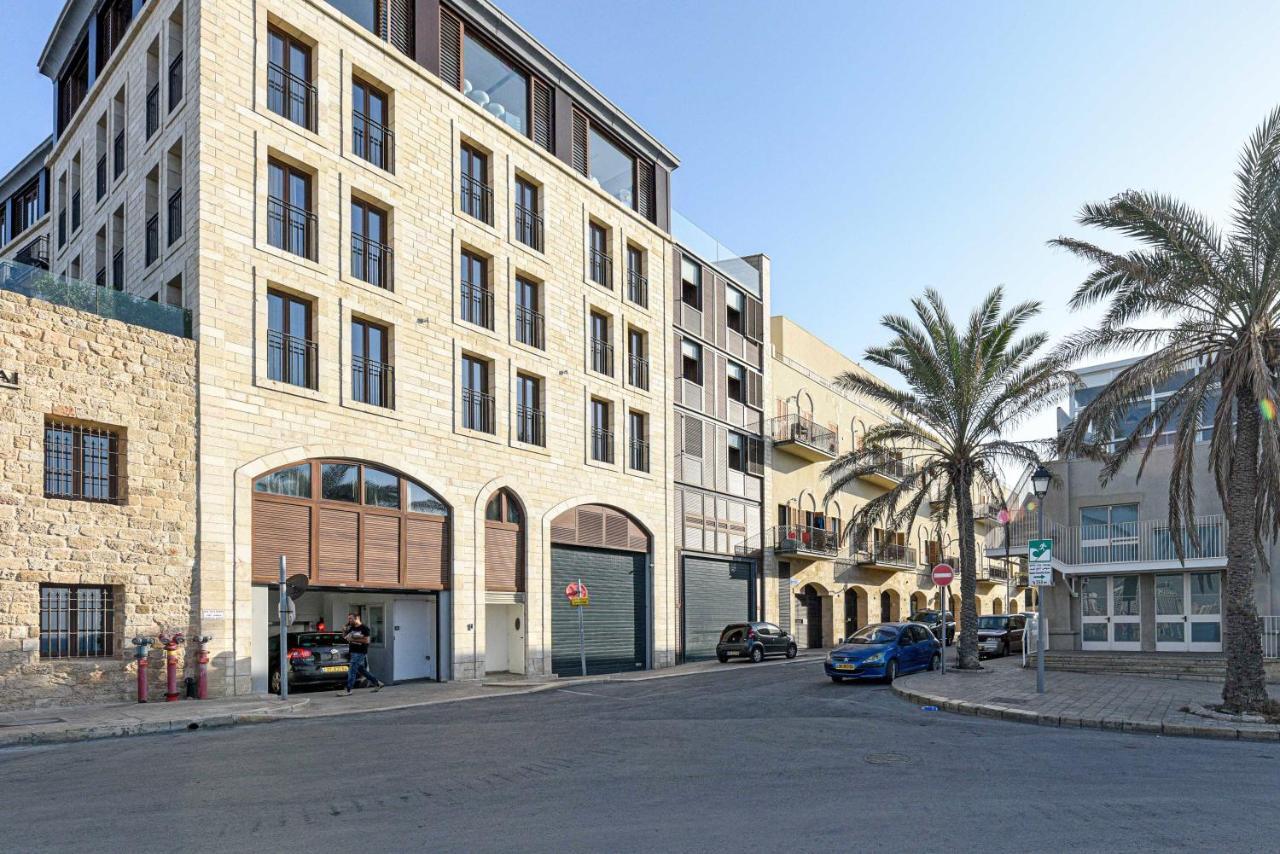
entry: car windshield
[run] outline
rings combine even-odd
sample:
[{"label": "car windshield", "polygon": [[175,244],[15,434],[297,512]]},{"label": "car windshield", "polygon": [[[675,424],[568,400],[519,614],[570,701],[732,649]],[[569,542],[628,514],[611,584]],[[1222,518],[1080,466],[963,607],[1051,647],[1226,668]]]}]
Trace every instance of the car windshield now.
[{"label": "car windshield", "polygon": [[299,635],[291,641],[293,645],[302,648],[310,648],[343,645],[347,644],[339,633],[309,633]]},{"label": "car windshield", "polygon": [[979,618],[978,625],[978,629],[1003,629],[1007,627],[1008,618],[1003,616],[984,616]]},{"label": "car windshield", "polygon": [[868,626],[859,630],[847,640],[851,644],[880,644],[892,642],[897,638],[898,632],[895,628],[883,626]]}]

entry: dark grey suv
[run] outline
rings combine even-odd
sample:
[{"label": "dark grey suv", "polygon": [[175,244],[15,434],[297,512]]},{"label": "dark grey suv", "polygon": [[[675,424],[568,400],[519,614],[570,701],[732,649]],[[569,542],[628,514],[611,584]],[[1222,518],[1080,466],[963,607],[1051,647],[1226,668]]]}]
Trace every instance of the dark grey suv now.
[{"label": "dark grey suv", "polygon": [[727,662],[730,657],[745,657],[754,662],[761,662],[768,655],[784,655],[788,658],[794,658],[797,654],[797,647],[794,637],[773,624],[763,622],[731,623],[721,633],[716,649],[717,658],[721,662]]}]

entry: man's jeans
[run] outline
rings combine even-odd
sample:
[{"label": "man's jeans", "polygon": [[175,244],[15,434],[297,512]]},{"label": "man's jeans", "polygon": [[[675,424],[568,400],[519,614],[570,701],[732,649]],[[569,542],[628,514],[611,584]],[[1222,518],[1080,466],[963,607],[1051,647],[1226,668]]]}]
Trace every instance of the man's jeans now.
[{"label": "man's jeans", "polygon": [[358,678],[362,676],[371,684],[378,684],[379,680],[367,669],[367,654],[351,652],[350,657],[346,686],[348,692],[353,689]]}]

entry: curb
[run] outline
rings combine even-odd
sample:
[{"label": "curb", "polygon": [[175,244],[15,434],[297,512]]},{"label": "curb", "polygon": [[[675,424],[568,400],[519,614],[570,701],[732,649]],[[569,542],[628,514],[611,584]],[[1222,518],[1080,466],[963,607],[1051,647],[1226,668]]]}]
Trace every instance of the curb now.
[{"label": "curb", "polygon": [[941,710],[957,714],[1005,720],[1051,727],[1068,728],[1087,728],[1121,732],[1227,740],[1271,742],[1280,741],[1280,725],[1268,729],[1241,727],[1203,726],[1191,724],[1144,720],[1130,720],[1112,716],[1086,719],[958,700],[952,698],[912,691],[896,682],[890,687],[898,697],[914,704],[935,706]]}]

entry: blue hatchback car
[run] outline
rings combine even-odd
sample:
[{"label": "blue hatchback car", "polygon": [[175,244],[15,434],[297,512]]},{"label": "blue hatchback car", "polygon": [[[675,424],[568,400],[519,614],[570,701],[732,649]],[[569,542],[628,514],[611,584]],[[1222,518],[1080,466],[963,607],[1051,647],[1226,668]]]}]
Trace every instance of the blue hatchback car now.
[{"label": "blue hatchback car", "polygon": [[935,670],[941,661],[942,645],[927,626],[917,623],[881,623],[861,628],[828,655],[824,665],[825,672],[835,683],[849,679],[878,679],[890,684],[897,675],[926,669]]}]

